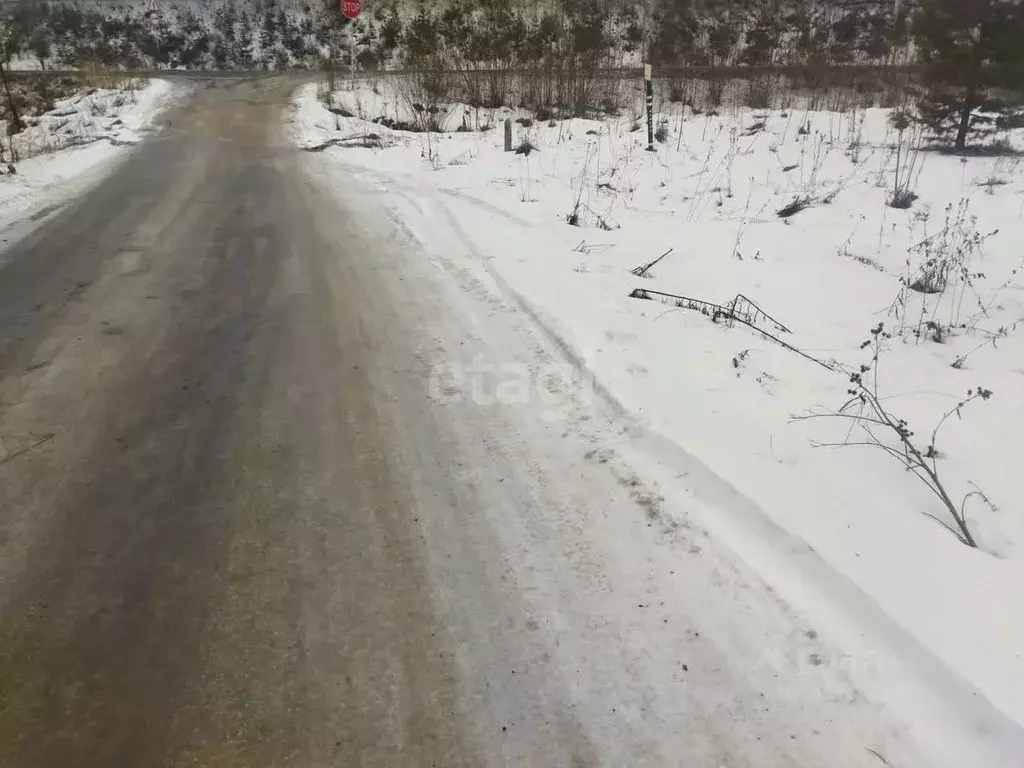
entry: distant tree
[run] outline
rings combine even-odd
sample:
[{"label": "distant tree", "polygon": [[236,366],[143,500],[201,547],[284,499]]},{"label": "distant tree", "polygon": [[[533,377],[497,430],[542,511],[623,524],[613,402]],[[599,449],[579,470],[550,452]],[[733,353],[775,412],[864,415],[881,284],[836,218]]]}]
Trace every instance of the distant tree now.
[{"label": "distant tree", "polygon": [[918,103],[919,118],[938,136],[955,135],[954,147],[958,151],[965,150],[971,134],[1009,127],[1022,117],[1020,94],[1024,81],[1024,0],[922,0],[921,10],[914,24],[914,36],[924,68],[925,93]]},{"label": "distant tree", "polygon": [[278,27],[278,16],[274,5],[270,3],[265,10],[262,20],[260,32],[260,49],[266,52],[271,52],[280,40],[280,31]]},{"label": "distant tree", "polygon": [[790,29],[792,36],[791,52],[794,62],[810,67],[819,67],[825,63],[828,40],[828,29],[820,22],[820,18],[806,6],[802,6],[794,10],[786,20],[786,25]]},{"label": "distant tree", "polygon": [[293,59],[302,59],[306,54],[306,41],[299,25],[296,25],[290,18],[285,15],[283,19],[279,19],[279,25],[282,30],[282,43]]},{"label": "distant tree", "polygon": [[646,35],[642,18],[636,5],[630,4],[619,9],[617,23],[621,33],[621,43],[624,53],[632,53],[645,50]]},{"label": "distant tree", "polygon": [[28,43],[29,48],[39,61],[41,67],[45,72],[47,59],[51,56],[52,51],[50,39],[50,31],[46,26],[40,25],[33,31]]},{"label": "distant tree", "polygon": [[564,0],[572,38],[572,50],[577,56],[594,62],[606,53],[611,42],[607,33],[610,15],[605,5],[598,0]]},{"label": "distant tree", "polygon": [[867,33],[861,45],[861,49],[867,59],[874,61],[884,60],[890,52],[891,41],[890,28],[891,14],[874,9],[865,16],[865,21],[867,28]]},{"label": "distant tree", "polygon": [[774,63],[775,54],[782,31],[777,14],[770,7],[762,7],[753,18],[751,26],[746,36],[741,55],[742,63],[753,66],[765,66]]},{"label": "distant tree", "polygon": [[675,2],[657,12],[655,18],[653,38],[650,42],[650,59],[654,64],[674,66],[686,65],[693,62],[696,38],[698,31],[698,21],[690,4],[682,2]]},{"label": "distant tree", "polygon": [[218,7],[215,16],[215,26],[219,30],[226,40],[233,42],[235,37],[236,27],[238,20],[238,12],[234,2],[229,2],[224,5]]},{"label": "distant tree", "polygon": [[549,66],[553,65],[560,52],[563,33],[563,21],[560,15],[553,12],[549,12],[542,15],[532,26],[524,48],[524,60],[533,63],[543,63]]},{"label": "distant tree", "polygon": [[255,30],[251,16],[244,10],[239,16],[239,22],[235,48],[235,58],[236,64],[240,69],[247,70],[254,68],[258,63],[254,54]]},{"label": "distant tree", "polygon": [[737,15],[726,10],[706,19],[706,38],[705,63],[715,67],[722,67],[734,65],[742,33],[742,26]]},{"label": "distant tree", "polygon": [[74,6],[61,5],[54,7],[51,19],[51,25],[56,35],[65,35],[73,39],[80,38],[85,20],[83,11]]},{"label": "distant tree", "polygon": [[343,32],[351,22],[341,13],[339,0],[320,0],[316,15],[318,37],[327,42],[335,49],[339,48],[344,36]]},{"label": "distant tree", "polygon": [[424,6],[407,26],[404,38],[406,50],[410,59],[414,61],[428,57],[439,52],[441,48],[441,39],[438,26],[432,13]]},{"label": "distant tree", "polygon": [[185,68],[194,68],[201,65],[210,48],[211,41],[209,33],[202,18],[189,10],[185,10],[178,15],[177,32],[177,53],[178,63]]},{"label": "distant tree", "polygon": [[224,70],[230,68],[231,52],[229,46],[224,42],[222,38],[218,37],[211,42],[211,51],[214,67],[218,70]]},{"label": "distant tree", "polygon": [[[469,50],[473,34],[473,26],[472,9],[468,7],[466,3],[457,0],[443,9],[437,23],[438,31],[449,51],[462,59],[469,59]],[[385,36],[391,36],[391,32],[388,28],[392,22],[392,18],[397,22],[398,18],[397,13],[391,18],[385,18],[381,33],[382,44]]]},{"label": "distant tree", "polygon": [[395,52],[401,43],[403,30],[401,18],[399,16],[397,10],[391,9],[384,17],[381,24],[379,42],[381,52],[385,58]]},{"label": "distant tree", "polygon": [[[7,136],[12,137],[23,130],[24,125],[21,119],[16,101],[11,92],[5,65],[9,58],[8,52],[10,45],[13,31],[11,25],[4,20],[0,18],[0,49],[3,53],[3,61],[0,61],[0,80],[3,86],[7,109],[5,117],[7,121]],[[13,142],[9,145],[11,157],[15,156]],[[12,164],[9,168],[14,169]]]},{"label": "distant tree", "polygon": [[[166,19],[161,17],[148,22],[144,33],[138,36],[138,48],[146,57],[150,58],[157,67],[169,65],[174,51],[173,40],[170,27]],[[114,58],[114,61],[104,63],[116,64],[121,62],[109,53],[102,58]],[[102,41],[107,42],[114,38],[104,36]]]},{"label": "distant tree", "polygon": [[33,34],[41,28],[45,28],[46,22],[45,17],[49,7],[44,3],[27,2],[14,0],[0,3],[0,19],[5,26],[6,44],[6,61],[28,47]]},{"label": "distant tree", "polygon": [[831,33],[828,48],[828,57],[831,62],[843,64],[853,62],[857,57],[859,45],[863,37],[864,22],[860,8],[854,7],[844,12],[835,14],[831,27]]}]

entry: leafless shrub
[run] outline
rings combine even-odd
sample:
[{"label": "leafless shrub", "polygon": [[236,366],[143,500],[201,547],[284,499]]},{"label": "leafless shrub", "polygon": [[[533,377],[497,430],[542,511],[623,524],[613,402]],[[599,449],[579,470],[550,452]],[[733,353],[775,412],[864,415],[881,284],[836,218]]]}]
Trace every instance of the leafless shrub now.
[{"label": "leafless shrub", "polygon": [[528,139],[523,139],[514,151],[516,155],[523,155],[528,157],[532,152],[537,151],[537,147]]},{"label": "leafless shrub", "polygon": [[670,81],[668,91],[668,101],[672,103],[680,103],[684,102],[684,82],[680,79],[674,79]]},{"label": "leafless shrub", "polygon": [[773,106],[775,93],[775,85],[771,75],[761,75],[753,78],[748,81],[746,100],[748,106],[754,109],[769,109]]},{"label": "leafless shrub", "polygon": [[893,192],[888,203],[890,207],[898,209],[909,209],[917,198],[915,188],[922,169],[922,148],[924,128],[913,120],[907,112],[896,111],[890,119],[890,124],[896,130],[897,138],[895,149],[895,171]]},{"label": "leafless shrub", "polygon": [[322,103],[326,105],[331,105],[333,94],[337,88],[336,87],[337,72],[335,62],[331,57],[326,56],[321,59],[321,64],[322,78],[318,84],[317,95],[317,99]]},{"label": "leafless shrub", "polygon": [[572,210],[566,217],[566,222],[572,226],[583,226],[585,217],[588,213],[593,219],[593,221],[601,230],[610,231],[617,228],[603,216],[595,211],[589,206],[582,203],[577,203]]},{"label": "leafless shrub", "polygon": [[[741,251],[741,244],[744,236],[753,218],[760,218],[771,201],[765,201],[760,210],[751,217],[750,210],[753,198],[753,185],[751,185],[744,208],[741,214],[740,221],[737,227],[737,231],[732,254],[735,259],[743,260],[743,255]],[[759,257],[755,254],[755,260]]]},{"label": "leafless shrub", "polygon": [[1020,159],[1014,159],[1009,161],[1004,157],[998,157],[995,161],[990,173],[987,177],[978,182],[978,186],[983,187],[988,195],[994,195],[997,188],[1009,185],[1013,177],[1017,174],[1020,163]]},{"label": "leafless shrub", "polygon": [[451,71],[447,60],[443,54],[431,54],[423,60],[421,67],[400,82],[399,94],[411,111],[414,130],[422,132],[442,132],[453,109],[451,101],[452,82]]},{"label": "leafless shrub", "polygon": [[846,393],[851,397],[838,410],[819,412],[796,418],[797,421],[824,417],[849,420],[860,433],[860,439],[852,439],[852,430],[843,443],[813,443],[817,447],[840,448],[858,446],[878,449],[902,465],[923,483],[939,501],[947,517],[926,513],[969,547],[978,548],[978,543],[973,534],[966,511],[967,503],[973,498],[987,499],[978,488],[965,494],[959,504],[954,501],[940,476],[938,462],[942,455],[938,447],[938,440],[941,429],[951,416],[962,418],[962,410],[972,402],[991,399],[992,391],[982,387],[972,388],[956,406],[944,414],[932,430],[928,443],[922,446],[906,421],[889,411],[884,394],[880,394],[878,372],[881,356],[891,336],[880,323],[860,348],[870,350],[871,358],[869,364],[863,364],[849,374],[850,387]]},{"label": "leafless shrub", "polygon": [[[974,332],[979,317],[988,317],[988,308],[1002,289],[994,291],[987,305],[981,298],[976,282],[986,276],[973,266],[973,260],[980,254],[984,243],[997,232],[978,233],[976,217],[969,214],[968,202],[965,198],[958,206],[947,205],[944,226],[940,231],[923,239],[908,249],[905,274],[900,277],[900,290],[889,309],[899,324],[897,329],[900,336],[911,336],[917,340],[944,343],[949,335]],[[979,310],[978,316],[964,319],[963,314],[968,297],[972,297]],[[1016,274],[1014,270],[1003,287],[1009,286]],[[917,217],[927,225],[928,215]]]},{"label": "leafless shrub", "polygon": [[919,196],[914,191],[905,189],[898,189],[894,191],[888,203],[890,207],[897,209],[910,209]]},{"label": "leafless shrub", "polygon": [[707,83],[707,102],[710,107],[715,108],[720,107],[723,102],[723,98],[726,84],[724,78],[712,76]]},{"label": "leafless shrub", "polygon": [[961,303],[964,289],[972,285],[973,278],[981,275],[972,271],[971,262],[986,241],[998,232],[993,231],[986,234],[977,231],[977,218],[969,213],[969,202],[964,198],[955,209],[951,203],[946,209],[945,225],[938,233],[925,239],[911,247],[910,253],[919,255],[918,274],[909,281],[908,287],[915,292],[925,294],[941,294],[951,287],[961,288]]},{"label": "leafless shrub", "polygon": [[1001,327],[982,342],[967,352],[957,357],[951,365],[955,369],[960,370],[964,368],[969,358],[975,353],[985,347],[989,346],[996,348],[999,340],[1005,338],[1017,329],[1019,322],[1013,324],[1009,327]]}]

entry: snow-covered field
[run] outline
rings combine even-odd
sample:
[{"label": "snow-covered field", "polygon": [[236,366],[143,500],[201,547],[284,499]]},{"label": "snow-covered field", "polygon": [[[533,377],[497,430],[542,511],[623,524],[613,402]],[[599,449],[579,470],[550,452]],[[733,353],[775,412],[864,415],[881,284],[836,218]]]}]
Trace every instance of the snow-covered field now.
[{"label": "snow-covered field", "polygon": [[[53,109],[43,114],[26,118],[24,130],[12,137],[16,156],[15,173],[9,173],[7,163],[11,156],[10,145],[4,141],[0,180],[0,228],[5,229],[36,214],[39,208],[49,209],[71,195],[105,168],[124,148],[140,141],[147,133],[157,116],[181,96],[181,87],[164,80],[137,80],[112,88],[84,88],[67,98],[57,101]],[[0,120],[0,130],[6,135],[6,124]]]},{"label": "snow-covered field", "polygon": [[[1020,745],[1024,718],[1024,486],[1018,440],[1024,432],[1024,180],[1015,157],[967,158],[908,151],[912,131],[896,132],[886,109],[837,112],[738,110],[712,116],[669,104],[656,118],[662,138],[651,153],[637,117],[516,123],[514,144],[532,144],[530,153],[503,153],[501,122],[524,114],[455,106],[439,115],[453,133],[413,135],[367,121],[416,118],[397,89],[368,82],[333,94],[334,115],[317,100],[317,85],[305,86],[294,102],[295,140],[322,153],[322,171],[340,184],[380,190],[417,247],[440,268],[477,275],[509,302],[529,312],[594,384],[563,389],[562,396],[579,400],[593,392],[621,406],[623,429],[644,434],[645,455],[634,458],[665,495],[685,499],[699,525],[739,554],[846,654],[823,662],[846,669],[865,695],[912,712],[926,728],[954,724],[994,743]],[[961,544],[962,533],[933,490],[900,463],[903,450],[893,429],[874,428],[884,447],[856,445],[870,441],[855,407],[842,417],[798,418],[838,411],[850,398],[862,364],[864,385],[898,424],[906,419],[914,442],[967,522],[978,549]],[[889,207],[898,174],[918,197],[908,209]],[[741,323],[728,323],[699,301],[729,308],[785,345]],[[465,386],[471,361],[451,360],[445,386]],[[491,376],[513,376],[516,361],[488,361]],[[796,201],[808,207],[787,217],[778,213]],[[642,277],[631,272],[667,254]]]}]

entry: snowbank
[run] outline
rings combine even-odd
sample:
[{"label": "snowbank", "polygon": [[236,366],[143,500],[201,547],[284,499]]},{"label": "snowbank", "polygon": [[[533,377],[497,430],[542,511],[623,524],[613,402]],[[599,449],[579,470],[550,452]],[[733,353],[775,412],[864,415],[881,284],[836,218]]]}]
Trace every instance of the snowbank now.
[{"label": "snowbank", "polygon": [[[445,113],[446,127],[500,127],[483,133],[409,134],[367,121],[412,118],[399,93],[365,83],[332,95],[333,114],[316,101],[316,85],[305,88],[295,100],[295,139],[305,147],[327,147],[334,138],[375,134],[388,149],[329,147],[336,169],[383,189],[414,235],[488,273],[507,298],[529,309],[624,408],[628,421],[666,439],[658,465],[663,492],[685,494],[704,515],[703,524],[742,554],[851,653],[844,661],[870,689],[915,708],[938,690],[961,700],[952,709],[983,730],[985,700],[1018,724],[1024,724],[1024,480],[1019,470],[1024,419],[1024,286],[1020,276],[1024,183],[1015,158],[959,158],[923,152],[909,171],[917,199],[909,209],[890,208],[898,155],[905,175],[907,154],[884,109],[840,113],[744,110],[719,117],[669,105],[657,118],[664,141],[651,153],[636,115],[605,121],[518,122],[515,140],[537,148],[527,154],[502,153],[501,121],[521,113],[454,106]],[[929,488],[878,447],[814,447],[866,440],[855,422],[832,418],[793,421],[795,417],[837,408],[850,399],[850,374],[864,363],[877,369],[879,398],[928,447],[934,426],[979,388],[993,392],[948,418],[934,443],[935,465],[949,494],[964,508],[980,549],[966,547],[940,523],[953,524]],[[770,318],[751,310],[752,320],[806,357],[739,324],[733,327],[692,309],[628,297],[637,287],[731,307],[737,296],[747,297]],[[943,253],[957,264],[941,295],[911,290]],[[862,345],[881,322],[891,334],[876,366]],[[899,687],[912,676],[932,687],[915,699]],[[668,252],[645,278],[630,272]],[[797,201],[809,207],[785,218],[777,213]],[[893,652],[910,673],[886,666]]]},{"label": "snowbank", "polygon": [[[42,115],[26,118],[26,128],[14,137],[14,148],[17,154],[16,173],[0,175],[0,224],[4,229],[32,214],[34,209],[55,205],[57,190],[65,197],[73,193],[76,183],[86,181],[103,168],[126,147],[139,142],[151,128],[158,115],[181,96],[181,87],[162,80],[127,82],[124,87],[103,89],[86,88],[65,99],[56,102],[54,109]],[[5,146],[3,157],[5,171],[10,148]]]}]

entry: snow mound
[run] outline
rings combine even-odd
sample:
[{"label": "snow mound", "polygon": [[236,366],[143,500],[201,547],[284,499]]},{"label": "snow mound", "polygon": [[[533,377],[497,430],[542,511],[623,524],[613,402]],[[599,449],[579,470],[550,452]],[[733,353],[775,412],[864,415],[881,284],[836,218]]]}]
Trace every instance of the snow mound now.
[{"label": "snow mound", "polygon": [[[86,88],[56,102],[53,109],[43,114],[26,118],[24,130],[13,137],[17,171],[0,176],[0,227],[7,229],[14,224],[33,216],[36,209],[53,210],[83,183],[108,166],[123,148],[140,142],[153,127],[159,115],[182,98],[187,90],[180,85],[158,80],[126,82],[122,88]],[[4,153],[2,170],[6,171],[10,154],[9,146]]]}]

